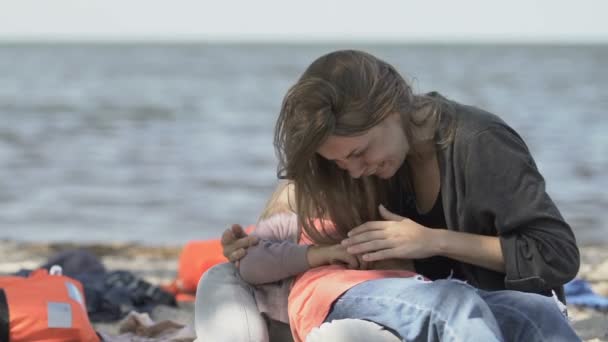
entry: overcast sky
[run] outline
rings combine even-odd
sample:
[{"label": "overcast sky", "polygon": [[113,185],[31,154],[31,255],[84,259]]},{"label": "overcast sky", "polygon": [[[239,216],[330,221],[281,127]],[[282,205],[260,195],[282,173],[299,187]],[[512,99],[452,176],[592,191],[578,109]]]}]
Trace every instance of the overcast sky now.
[{"label": "overcast sky", "polygon": [[479,0],[412,1],[373,0],[361,1],[349,0],[302,0],[298,1],[278,0],[78,0],[0,0],[0,40],[229,40],[246,41],[275,40],[292,42],[309,40],[420,41],[559,42],[608,42],[608,0],[511,0],[507,1]]}]

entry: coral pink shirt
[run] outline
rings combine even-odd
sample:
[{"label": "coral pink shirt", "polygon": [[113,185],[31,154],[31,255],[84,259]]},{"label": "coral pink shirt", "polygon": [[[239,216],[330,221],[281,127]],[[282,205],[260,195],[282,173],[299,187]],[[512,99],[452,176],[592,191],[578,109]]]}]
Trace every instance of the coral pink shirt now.
[{"label": "coral pink shirt", "polygon": [[[383,278],[402,278],[416,276],[414,272],[402,270],[353,270],[341,265],[329,265],[310,269],[296,277],[289,294],[288,303],[289,324],[295,341],[304,341],[311,330],[321,325],[329,313],[332,305],[341,295],[351,288],[365,281]],[[305,234],[301,234],[299,243],[306,245],[313,244]]]},{"label": "coral pink shirt", "polygon": [[368,280],[384,278],[411,277],[417,273],[401,270],[353,270],[337,265],[331,265],[311,269],[298,276],[292,287],[288,300],[289,321],[293,336],[295,341],[303,341],[312,329],[321,325],[329,313],[332,304],[345,292],[356,285]]}]

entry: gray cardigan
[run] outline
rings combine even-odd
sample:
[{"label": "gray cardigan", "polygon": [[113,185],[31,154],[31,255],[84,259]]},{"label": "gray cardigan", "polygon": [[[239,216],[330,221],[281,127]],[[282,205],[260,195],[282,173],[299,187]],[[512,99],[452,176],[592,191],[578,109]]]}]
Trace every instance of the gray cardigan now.
[{"label": "gray cardigan", "polygon": [[[466,280],[474,286],[489,290],[509,289],[547,294],[554,289],[561,301],[565,301],[562,286],[577,274],[580,262],[579,251],[572,231],[545,190],[545,182],[522,138],[500,118],[480,109],[446,100],[447,106],[451,106],[453,116],[443,115],[436,138],[440,141],[444,138],[445,129],[451,117],[455,126],[452,141],[438,153],[441,176],[441,192],[446,224],[449,230],[499,237],[505,261],[505,274],[468,264],[461,264]],[[438,93],[429,93],[430,96],[441,97]]]}]

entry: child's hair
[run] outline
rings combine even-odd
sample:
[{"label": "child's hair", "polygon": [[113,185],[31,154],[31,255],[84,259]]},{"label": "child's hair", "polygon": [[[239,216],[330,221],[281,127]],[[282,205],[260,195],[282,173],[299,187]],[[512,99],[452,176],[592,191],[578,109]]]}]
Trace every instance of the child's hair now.
[{"label": "child's hair", "polygon": [[278,186],[267,202],[258,220],[258,222],[279,213],[290,212],[296,213],[296,210],[293,196],[293,184],[287,181],[283,180],[280,181]]}]

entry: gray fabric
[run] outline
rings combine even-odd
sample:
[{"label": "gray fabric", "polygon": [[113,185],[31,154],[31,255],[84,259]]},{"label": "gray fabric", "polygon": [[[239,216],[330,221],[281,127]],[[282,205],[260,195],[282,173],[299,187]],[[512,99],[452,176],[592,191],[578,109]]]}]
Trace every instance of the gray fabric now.
[{"label": "gray fabric", "polygon": [[255,246],[249,247],[246,255],[240,262],[239,271],[242,278],[250,284],[261,284],[273,282],[288,278],[303,273],[310,268],[306,257],[308,246],[304,245],[298,245],[299,233],[297,217],[294,213],[281,213],[259,222],[251,235],[259,237],[261,241]]},{"label": "gray fabric", "polygon": [[254,296],[259,310],[267,315],[272,319],[287,323],[289,322],[287,310],[287,301],[294,275],[303,273],[310,268],[306,258],[307,246],[297,244],[299,232],[297,222],[297,217],[294,213],[276,214],[269,219],[259,222],[253,234],[262,239],[258,245],[249,248],[245,257],[240,260],[239,273],[246,282],[260,285],[252,286]]},{"label": "gray fabric", "polygon": [[[508,289],[549,294],[553,288],[564,302],[562,285],[574,277],[578,271],[580,258],[574,235],[545,190],[545,183],[527,147],[520,136],[500,118],[483,110],[446,100],[447,105],[452,107],[454,114],[455,134],[450,144],[438,153],[441,173],[441,192],[447,228],[451,230],[483,235],[499,236],[505,260],[506,275],[469,264],[462,264],[462,270],[471,285],[487,290]],[[436,137],[439,142],[443,139],[449,116],[443,114],[440,129]],[[430,96],[441,97],[438,93],[429,93]]]}]

